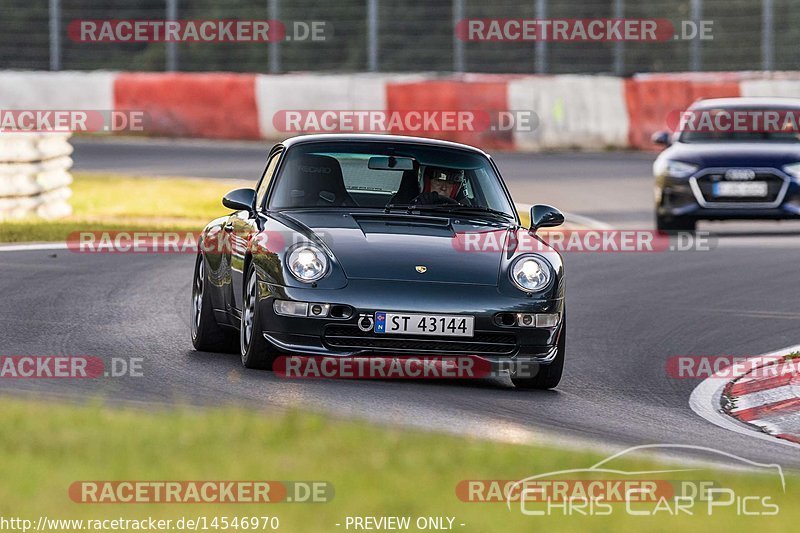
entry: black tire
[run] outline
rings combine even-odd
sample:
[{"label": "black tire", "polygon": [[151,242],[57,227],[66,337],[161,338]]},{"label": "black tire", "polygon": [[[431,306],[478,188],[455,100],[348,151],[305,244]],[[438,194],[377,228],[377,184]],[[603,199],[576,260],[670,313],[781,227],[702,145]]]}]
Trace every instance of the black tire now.
[{"label": "black tire", "polygon": [[207,294],[208,280],[205,265],[205,261],[202,254],[198,254],[195,266],[192,287],[191,337],[193,345],[196,350],[212,352],[236,353],[238,346],[236,336],[223,328],[217,323],[213,311],[210,295]]},{"label": "black tire", "polygon": [[247,368],[272,370],[272,365],[277,354],[273,346],[263,337],[258,303],[259,292],[256,271],[251,263],[247,270],[243,291],[239,342],[242,364]]},{"label": "black tire", "polygon": [[668,218],[657,216],[656,219],[656,226],[658,231],[665,233],[677,232],[681,231],[686,232],[692,232],[696,231],[696,220],[687,218]]},{"label": "black tire", "polygon": [[529,378],[518,378],[512,377],[511,379],[516,388],[529,390],[534,389],[539,390],[543,390],[555,388],[560,382],[563,372],[566,348],[566,335],[567,331],[566,316],[565,312],[564,320],[557,343],[557,354],[555,358],[551,363],[544,365],[539,365],[537,374]]}]

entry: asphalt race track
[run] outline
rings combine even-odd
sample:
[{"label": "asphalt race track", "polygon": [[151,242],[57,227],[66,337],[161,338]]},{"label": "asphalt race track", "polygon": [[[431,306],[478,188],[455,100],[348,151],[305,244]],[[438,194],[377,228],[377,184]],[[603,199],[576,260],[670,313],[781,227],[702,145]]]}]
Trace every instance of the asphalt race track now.
[{"label": "asphalt race track", "polygon": [[[753,355],[800,343],[797,264],[800,226],[787,224],[700,225],[719,233],[716,249],[704,252],[627,253],[569,253],[566,257],[570,325],[565,376],[557,391],[537,392],[515,390],[507,379],[451,382],[414,381],[285,380],[267,372],[242,369],[238,356],[195,352],[189,339],[189,301],[193,257],[175,255],[77,254],[64,250],[0,252],[3,353],[19,355],[96,355],[104,357],[141,357],[144,376],[103,380],[2,380],[3,391],[86,398],[100,395],[121,402],[178,402],[202,405],[241,404],[266,409],[289,405],[339,415],[514,440],[530,440],[531,435],[617,446],[658,443],[705,445],[753,460],[800,468],[799,449],[718,428],[692,412],[688,399],[698,380],[669,378],[664,366],[669,357],[679,355]],[[496,158],[517,202],[547,203],[618,226],[652,228],[650,154],[630,153],[568,154],[496,154]],[[110,171],[144,174],[255,178],[261,173],[268,146],[247,143],[80,140],[76,142],[75,170]]]}]

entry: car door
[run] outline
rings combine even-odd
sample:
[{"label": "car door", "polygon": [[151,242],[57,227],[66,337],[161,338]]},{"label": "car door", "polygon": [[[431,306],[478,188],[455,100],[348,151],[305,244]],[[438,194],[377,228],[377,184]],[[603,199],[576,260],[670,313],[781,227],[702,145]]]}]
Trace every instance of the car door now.
[{"label": "car door", "polygon": [[255,211],[238,211],[229,217],[224,229],[228,234],[229,245],[227,250],[230,255],[231,283],[231,293],[230,310],[235,317],[240,316],[245,274],[244,269],[245,258],[253,238],[261,229],[258,224],[258,216],[263,216],[263,203],[269,186],[276,170],[283,151],[282,147],[278,146],[271,151],[264,171],[256,189]]}]

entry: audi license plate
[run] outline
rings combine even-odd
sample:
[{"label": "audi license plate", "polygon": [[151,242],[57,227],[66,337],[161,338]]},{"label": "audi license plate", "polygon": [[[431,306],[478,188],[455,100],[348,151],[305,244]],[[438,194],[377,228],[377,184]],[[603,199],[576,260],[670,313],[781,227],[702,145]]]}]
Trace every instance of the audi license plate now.
[{"label": "audi license plate", "polygon": [[721,181],[713,184],[712,192],[715,197],[766,197],[768,193],[768,184],[764,181],[740,182],[725,182]]},{"label": "audi license plate", "polygon": [[472,337],[474,333],[474,317],[461,315],[438,315],[376,312],[374,329],[375,333],[385,333],[419,335]]}]

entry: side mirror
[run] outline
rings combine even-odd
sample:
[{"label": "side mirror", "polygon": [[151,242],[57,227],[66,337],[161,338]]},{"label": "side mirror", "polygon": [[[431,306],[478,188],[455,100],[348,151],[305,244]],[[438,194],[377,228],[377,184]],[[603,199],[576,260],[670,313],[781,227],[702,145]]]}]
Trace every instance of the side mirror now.
[{"label": "side mirror", "polygon": [[246,188],[241,188],[229,192],[223,197],[222,202],[223,206],[237,211],[242,210],[252,211],[254,208],[256,192],[254,189]]},{"label": "side mirror", "polygon": [[534,231],[544,227],[556,227],[562,225],[565,221],[564,214],[554,207],[542,204],[538,204],[531,207],[530,213],[531,225],[530,230]]},{"label": "side mirror", "polygon": [[671,143],[671,134],[667,131],[660,131],[653,134],[650,140],[655,144],[666,146],[669,146]]}]

